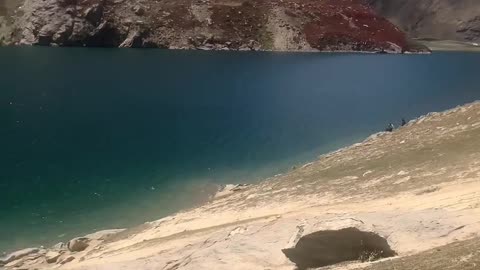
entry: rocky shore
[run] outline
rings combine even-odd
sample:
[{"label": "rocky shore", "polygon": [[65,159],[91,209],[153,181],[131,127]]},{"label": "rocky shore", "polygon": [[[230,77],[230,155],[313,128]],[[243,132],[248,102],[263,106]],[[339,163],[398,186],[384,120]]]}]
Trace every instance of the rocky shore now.
[{"label": "rocky shore", "polygon": [[18,251],[0,259],[0,267],[7,269],[201,269],[399,269],[479,269],[480,259],[480,101],[439,113],[432,113],[414,120],[393,132],[375,134],[360,143],[320,156],[318,160],[298,167],[288,173],[267,179],[256,185],[228,185],[205,205],[130,229],[102,231],[47,248],[39,247]]},{"label": "rocky shore", "polygon": [[362,0],[267,0],[164,0],[160,1],[138,0],[131,1],[117,0],[24,0],[8,0],[17,2],[18,8],[11,4],[0,13],[0,43],[7,45],[82,46],[150,48],[217,50],[263,50],[286,51],[351,51],[397,53],[410,52],[428,52],[427,48],[411,40],[401,30],[384,18]]}]

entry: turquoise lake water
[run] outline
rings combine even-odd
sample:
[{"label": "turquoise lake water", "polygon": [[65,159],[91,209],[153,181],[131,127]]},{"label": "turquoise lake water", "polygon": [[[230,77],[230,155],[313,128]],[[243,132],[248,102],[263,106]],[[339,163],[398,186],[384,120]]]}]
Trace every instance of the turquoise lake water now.
[{"label": "turquoise lake water", "polygon": [[430,55],[386,55],[226,52],[199,52],[152,50],[65,48],[0,48],[0,251],[42,244],[48,245],[96,230],[131,226],[161,217],[200,202],[212,191],[214,184],[252,182],[286,171],[293,166],[313,159],[320,154],[363,139],[370,134],[384,129],[390,121],[398,125],[402,117],[410,119],[432,111],[440,111],[480,98],[479,72],[480,54],[468,53],[437,53]]}]

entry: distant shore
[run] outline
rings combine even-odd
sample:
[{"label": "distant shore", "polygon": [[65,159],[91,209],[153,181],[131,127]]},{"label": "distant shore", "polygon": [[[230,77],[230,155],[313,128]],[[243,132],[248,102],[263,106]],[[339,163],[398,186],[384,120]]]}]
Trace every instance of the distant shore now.
[{"label": "distant shore", "polygon": [[416,41],[424,45],[433,51],[453,51],[476,52],[480,52],[480,44],[473,42],[465,42],[449,40],[424,39],[416,39]]}]

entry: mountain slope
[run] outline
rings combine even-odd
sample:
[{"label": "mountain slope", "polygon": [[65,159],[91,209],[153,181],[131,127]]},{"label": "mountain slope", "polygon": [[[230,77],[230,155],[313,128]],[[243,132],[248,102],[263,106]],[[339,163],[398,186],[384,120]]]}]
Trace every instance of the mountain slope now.
[{"label": "mountain slope", "polygon": [[368,0],[371,5],[382,15],[386,17],[414,37],[424,38],[447,39],[452,40],[476,42],[480,41],[480,1],[476,0],[379,0]]},{"label": "mountain slope", "polygon": [[161,1],[139,0],[26,0],[22,7],[22,14],[17,17],[8,43],[30,45],[136,47],[151,47],[191,49],[236,50],[320,51],[350,51],[395,52],[416,51],[415,47],[411,46],[405,34],[387,20],[380,16],[362,0],[200,0],[165,0]]}]

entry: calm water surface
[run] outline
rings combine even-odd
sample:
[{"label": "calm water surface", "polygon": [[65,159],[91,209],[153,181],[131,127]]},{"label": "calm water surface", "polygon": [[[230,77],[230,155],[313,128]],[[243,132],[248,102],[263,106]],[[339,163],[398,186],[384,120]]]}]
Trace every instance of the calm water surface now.
[{"label": "calm water surface", "polygon": [[383,129],[390,122],[398,123],[402,117],[410,119],[431,111],[439,111],[480,98],[478,67],[480,63],[480,53],[438,53],[431,55],[403,55],[293,54],[94,49],[72,48],[0,48],[0,251],[42,244],[51,244],[99,229],[130,226],[166,215],[202,200],[215,183],[252,182],[287,170],[293,165],[313,159],[319,154],[362,139],[372,133]]}]

